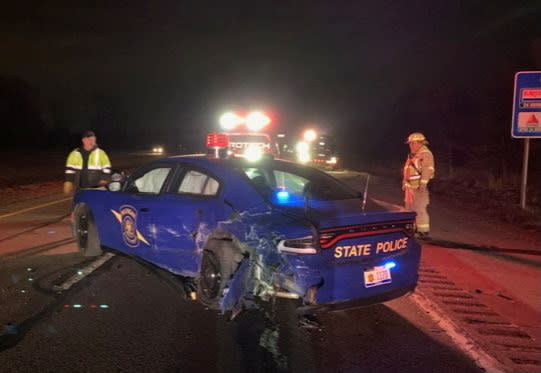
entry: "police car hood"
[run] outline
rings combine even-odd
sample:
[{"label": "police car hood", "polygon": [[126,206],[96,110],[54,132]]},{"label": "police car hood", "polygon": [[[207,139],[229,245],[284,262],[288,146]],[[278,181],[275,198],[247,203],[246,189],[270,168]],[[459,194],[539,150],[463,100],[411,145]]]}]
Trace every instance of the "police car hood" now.
[{"label": "police car hood", "polygon": [[309,209],[305,210],[304,206],[296,205],[284,207],[284,212],[308,219],[316,224],[319,229],[372,223],[396,221],[401,220],[413,220],[415,217],[415,213],[404,209],[399,206],[375,199],[368,199],[364,211],[362,208],[362,200],[356,199],[351,200],[325,201],[310,200],[308,203]]}]

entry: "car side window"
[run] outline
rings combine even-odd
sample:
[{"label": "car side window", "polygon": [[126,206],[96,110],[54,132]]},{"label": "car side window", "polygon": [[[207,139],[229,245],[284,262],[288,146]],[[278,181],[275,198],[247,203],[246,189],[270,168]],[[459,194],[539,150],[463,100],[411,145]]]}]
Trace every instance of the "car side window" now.
[{"label": "car side window", "polygon": [[144,193],[155,194],[159,194],[167,177],[171,171],[171,167],[158,167],[160,168],[155,168],[145,173],[134,180],[133,183],[139,193]]},{"label": "car side window", "polygon": [[217,195],[219,188],[219,182],[215,179],[208,175],[199,171],[193,170],[188,170],[185,174],[178,190],[178,194],[192,194],[209,196],[213,196]]}]

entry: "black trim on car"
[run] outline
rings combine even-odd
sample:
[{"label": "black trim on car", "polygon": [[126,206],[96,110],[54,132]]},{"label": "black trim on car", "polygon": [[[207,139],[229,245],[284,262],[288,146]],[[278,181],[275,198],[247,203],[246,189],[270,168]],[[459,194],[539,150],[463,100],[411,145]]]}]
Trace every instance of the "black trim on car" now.
[{"label": "black trim on car", "polygon": [[309,305],[299,307],[296,311],[299,314],[309,314],[317,312],[334,312],[346,309],[350,309],[369,306],[375,304],[385,302],[405,295],[414,291],[417,284],[410,286],[383,293],[371,297],[323,304]]}]

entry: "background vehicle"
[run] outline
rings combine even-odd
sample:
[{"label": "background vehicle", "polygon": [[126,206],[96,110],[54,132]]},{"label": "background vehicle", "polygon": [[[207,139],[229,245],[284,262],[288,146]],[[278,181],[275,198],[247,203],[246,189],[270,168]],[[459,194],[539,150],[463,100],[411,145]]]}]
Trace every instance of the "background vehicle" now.
[{"label": "background vehicle", "polygon": [[227,135],[229,139],[229,149],[233,155],[253,159],[253,158],[257,159],[263,156],[275,156],[276,152],[271,136],[265,133],[252,133],[246,132],[244,133],[228,133]]},{"label": "background vehicle", "polygon": [[161,155],[164,153],[164,146],[162,145],[154,145],[152,149],[152,153],[154,154]]},{"label": "background vehicle", "polygon": [[296,161],[295,143],[296,142],[294,138],[288,134],[284,133],[280,133],[275,136],[275,142],[279,158],[285,160]]},{"label": "background vehicle", "polygon": [[271,120],[265,113],[258,111],[253,111],[245,115],[241,115],[231,112],[224,113],[220,119],[220,125],[227,135],[229,145],[228,150],[228,154],[238,157],[246,158],[253,161],[258,160],[263,157],[275,157],[277,154],[277,147],[271,135],[262,131],[270,124]]},{"label": "background vehicle", "polygon": [[312,159],[311,161],[314,166],[326,169],[335,169],[339,168],[339,159],[336,150],[335,140],[333,136],[327,135],[319,135],[317,139],[313,142],[311,152],[312,150]]},{"label": "background vehicle", "polygon": [[339,166],[339,159],[336,150],[335,140],[333,136],[323,134],[319,134],[315,131],[310,129],[303,132],[303,139],[297,143],[295,148],[297,161],[303,164],[307,164],[324,169],[337,169]]}]

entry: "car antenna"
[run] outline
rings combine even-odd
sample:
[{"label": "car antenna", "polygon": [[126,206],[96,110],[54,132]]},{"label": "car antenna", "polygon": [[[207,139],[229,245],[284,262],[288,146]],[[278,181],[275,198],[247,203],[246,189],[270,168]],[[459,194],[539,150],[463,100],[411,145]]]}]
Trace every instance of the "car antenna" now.
[{"label": "car antenna", "polygon": [[366,203],[368,190],[370,175],[371,174],[367,173],[366,183],[365,185],[363,197],[362,206],[362,211],[364,214]]}]

